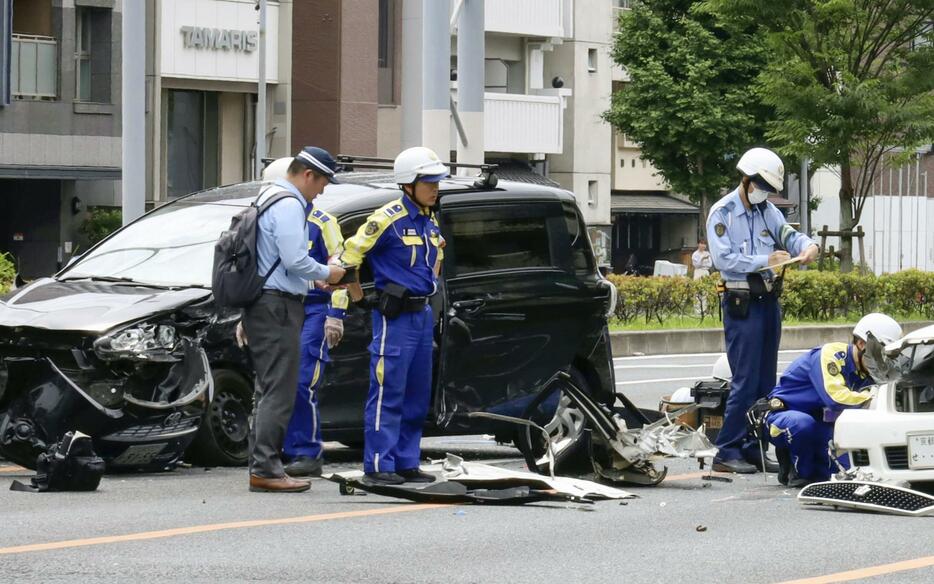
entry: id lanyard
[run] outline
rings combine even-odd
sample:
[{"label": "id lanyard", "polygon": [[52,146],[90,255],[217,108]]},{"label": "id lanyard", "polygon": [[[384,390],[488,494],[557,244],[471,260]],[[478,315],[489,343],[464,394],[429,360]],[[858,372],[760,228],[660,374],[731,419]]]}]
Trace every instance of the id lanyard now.
[{"label": "id lanyard", "polygon": [[755,225],[756,207],[753,205],[748,214],[750,218],[749,218],[747,222],[748,224],[750,237],[749,238],[749,245],[750,251],[749,255],[756,255],[755,238],[754,234],[755,230]]}]

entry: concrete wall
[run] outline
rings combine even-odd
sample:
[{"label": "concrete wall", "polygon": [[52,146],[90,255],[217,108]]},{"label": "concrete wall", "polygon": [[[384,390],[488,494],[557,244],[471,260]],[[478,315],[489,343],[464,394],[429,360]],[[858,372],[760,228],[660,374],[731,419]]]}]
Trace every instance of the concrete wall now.
[{"label": "concrete wall", "polygon": [[[549,176],[574,193],[588,224],[608,225],[611,221],[610,212],[611,173],[612,155],[610,148],[612,141],[610,126],[602,120],[601,114],[609,108],[612,83],[611,59],[609,54],[613,25],[612,7],[609,2],[588,2],[576,1],[574,5],[574,37],[546,54],[544,67],[546,81],[560,75],[573,94],[568,100],[564,124],[564,153],[548,156]],[[595,71],[589,71],[589,50],[595,50]],[[596,198],[590,198],[588,184],[597,182]]]}]

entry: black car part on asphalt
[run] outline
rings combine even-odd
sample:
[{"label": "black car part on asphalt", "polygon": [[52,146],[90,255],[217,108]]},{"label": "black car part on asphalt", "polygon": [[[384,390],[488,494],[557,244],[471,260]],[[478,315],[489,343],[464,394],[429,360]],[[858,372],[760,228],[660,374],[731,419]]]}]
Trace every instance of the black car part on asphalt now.
[{"label": "black car part on asphalt", "polygon": [[105,469],[105,461],[94,452],[91,438],[84,433],[71,431],[65,434],[61,441],[53,445],[44,453],[40,454],[37,460],[36,475],[31,478],[29,486],[14,479],[9,490],[24,492],[71,491],[93,491],[97,489]]},{"label": "black car part on asphalt", "polygon": [[879,482],[851,480],[812,483],[804,488],[798,493],[798,501],[805,505],[818,505],[908,516],[934,516],[934,496],[918,491],[895,485]]}]

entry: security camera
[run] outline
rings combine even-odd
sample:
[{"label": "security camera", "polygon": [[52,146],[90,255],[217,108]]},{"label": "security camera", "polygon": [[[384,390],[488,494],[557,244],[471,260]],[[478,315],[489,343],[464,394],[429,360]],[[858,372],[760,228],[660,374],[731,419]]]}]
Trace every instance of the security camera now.
[{"label": "security camera", "polygon": [[555,76],[552,80],[551,83],[552,87],[556,89],[560,89],[564,86],[564,82],[563,78],[559,76]]}]

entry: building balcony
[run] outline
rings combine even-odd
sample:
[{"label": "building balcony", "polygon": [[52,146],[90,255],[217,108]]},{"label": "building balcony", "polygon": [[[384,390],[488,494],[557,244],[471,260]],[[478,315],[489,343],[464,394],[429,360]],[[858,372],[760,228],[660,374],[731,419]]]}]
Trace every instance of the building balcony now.
[{"label": "building balcony", "polygon": [[569,38],[573,36],[573,0],[485,0],[485,27],[487,32],[532,37],[555,38]]},{"label": "building balcony", "polygon": [[58,72],[56,55],[58,51],[56,38],[46,36],[13,34],[11,50],[11,92],[14,97],[29,99],[55,99],[57,95],[57,80]]},{"label": "building balcony", "polygon": [[[485,152],[536,154],[534,153],[557,154],[563,152],[563,130],[565,102],[570,90],[546,90],[547,94],[537,95],[485,92],[484,97],[484,148]],[[455,150],[459,134],[456,121],[452,119],[452,150]],[[456,104],[457,98],[456,92],[451,94]]]}]

